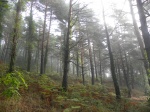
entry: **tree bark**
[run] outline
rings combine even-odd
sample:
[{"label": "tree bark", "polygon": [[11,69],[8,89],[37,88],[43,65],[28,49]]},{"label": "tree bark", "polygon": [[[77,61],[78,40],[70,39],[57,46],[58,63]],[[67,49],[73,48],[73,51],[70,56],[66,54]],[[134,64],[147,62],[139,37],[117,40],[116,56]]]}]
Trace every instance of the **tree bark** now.
[{"label": "tree bark", "polygon": [[[128,91],[128,96],[130,99],[131,95],[131,91],[129,83],[129,76],[127,72],[129,72],[127,70],[129,69],[125,69],[128,67],[125,68],[125,63],[124,62],[123,55],[120,43],[118,43],[119,52],[121,64],[122,66],[123,75],[125,80],[125,83],[127,87]],[[125,60],[127,66],[127,58],[125,53],[124,52],[125,56]]]},{"label": "tree bark", "polygon": [[99,48],[99,73],[100,77],[101,85],[103,84],[103,80],[102,67],[102,63],[100,50]]},{"label": "tree bark", "polygon": [[[79,51],[78,48],[77,48],[77,51],[76,51],[76,62],[77,64],[76,64],[76,73],[77,73],[77,77],[79,77],[79,53],[78,53]],[[77,40],[76,40],[77,41]],[[78,47],[78,46],[77,47]]]},{"label": "tree bark", "polygon": [[10,73],[14,71],[14,67],[16,58],[16,52],[17,40],[19,36],[18,33],[19,35],[19,27],[20,29],[19,24],[20,18],[21,8],[22,4],[20,3],[23,1],[19,0],[17,4],[16,13],[15,21],[15,25],[13,31],[12,46],[11,44],[12,48],[11,46],[12,50],[11,48],[10,59],[9,68],[8,72],[10,72]]},{"label": "tree bark", "polygon": [[118,58],[117,61],[117,66],[118,70],[117,68],[118,73],[119,85],[122,86],[122,80],[120,68],[120,64]]},{"label": "tree bark", "polygon": [[[134,28],[134,32],[137,38],[140,48],[140,50],[142,54],[143,61],[147,76],[149,75],[149,70],[148,72],[149,66],[148,61],[145,54],[144,53],[144,44],[140,33],[138,27],[135,17],[133,9],[131,0],[129,0],[130,10],[132,18],[132,20]],[[148,77],[149,84],[150,86],[150,80]]]},{"label": "tree bark", "polygon": [[139,15],[141,26],[142,35],[144,40],[145,48],[147,56],[148,61],[150,64],[150,36],[148,30],[147,22],[146,21],[146,17],[144,13],[144,11],[143,4],[141,0],[136,0],[137,2],[137,7]]},{"label": "tree bark", "polygon": [[71,27],[70,22],[71,24],[71,14],[72,4],[72,0],[70,0],[69,10],[68,17],[68,26],[66,40],[64,48],[64,61],[63,76],[62,87],[64,91],[67,91],[68,85],[68,77],[69,65],[69,61],[70,53],[69,46],[70,40],[69,42],[70,37],[70,33]]},{"label": "tree bark", "polygon": [[111,72],[114,85],[115,89],[116,97],[116,99],[120,99],[121,97],[120,89],[119,86],[116,75],[115,71],[114,60],[111,48],[109,36],[107,27],[105,18],[104,9],[103,7],[103,16],[105,31],[107,40],[107,44],[109,53],[110,60]]},{"label": "tree bark", "polygon": [[45,53],[44,62],[44,74],[46,71],[47,62],[48,58],[49,48],[49,43],[50,37],[51,29],[52,15],[52,8],[51,11],[50,18],[49,29],[48,36],[47,40]]},{"label": "tree bark", "polygon": [[83,39],[81,42],[81,67],[82,79],[83,85],[85,85],[85,81],[84,70],[84,52]]},{"label": "tree bark", "polygon": [[[90,42],[90,38],[88,37],[88,49],[89,49],[90,69],[91,69],[91,81],[93,86],[95,84],[95,81],[94,78],[96,78],[94,77],[94,65],[93,65],[92,49],[91,49],[91,45],[90,44],[92,43]],[[87,35],[88,36],[88,35]]]},{"label": "tree bark", "polygon": [[93,48],[94,60],[94,66],[95,70],[96,80],[98,80],[97,70],[97,66],[96,57],[94,46],[93,44]]},{"label": "tree bark", "polygon": [[32,40],[33,36],[33,32],[34,34],[33,27],[33,0],[31,0],[31,4],[30,13],[29,26],[29,31],[28,44],[28,52],[27,65],[27,70],[29,73],[31,69],[31,65],[32,51],[32,42],[33,38]]},{"label": "tree bark", "polygon": [[45,12],[44,19],[43,32],[42,40],[41,51],[41,61],[40,72],[41,76],[44,72],[44,47],[45,35],[46,23],[47,11],[47,7],[48,7],[46,2]]},{"label": "tree bark", "polygon": [[130,68],[131,80],[132,89],[136,88],[134,86],[135,79],[134,76],[134,71],[132,65],[130,65]]},{"label": "tree bark", "polygon": [[126,52],[124,52],[125,57],[126,69],[127,73],[126,71],[126,77],[125,75],[126,80],[125,78],[128,90],[128,97],[131,98],[131,89],[130,82],[129,78],[130,80],[129,73],[129,67],[127,57]]}]

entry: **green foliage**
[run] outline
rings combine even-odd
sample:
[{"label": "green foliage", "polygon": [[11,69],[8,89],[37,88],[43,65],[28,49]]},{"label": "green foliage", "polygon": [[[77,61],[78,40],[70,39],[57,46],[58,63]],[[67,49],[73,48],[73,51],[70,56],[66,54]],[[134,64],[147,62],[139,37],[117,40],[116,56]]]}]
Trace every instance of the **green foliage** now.
[{"label": "green foliage", "polygon": [[8,6],[7,1],[3,2],[5,1],[0,1],[0,9],[2,9],[3,10],[8,8]]},{"label": "green foliage", "polygon": [[150,94],[149,97],[147,99],[148,105],[150,105]]},{"label": "green foliage", "polygon": [[53,83],[54,82],[49,80],[51,79],[46,75],[44,74],[40,76],[39,84],[41,85],[45,85],[49,83]]},{"label": "green foliage", "polygon": [[14,71],[13,73],[8,73],[0,78],[0,84],[1,84],[5,87],[3,93],[2,94],[7,97],[19,96],[20,95],[19,92],[19,88],[22,86],[27,87],[27,85],[23,77],[22,73],[18,71]]},{"label": "green foliage", "polygon": [[80,109],[82,107],[80,106],[72,106],[69,108],[67,108],[63,111],[66,112],[70,112],[74,110]]},{"label": "green foliage", "polygon": [[55,88],[54,84],[55,85],[54,81],[50,79],[50,77],[44,74],[41,76],[40,77],[40,78],[38,82],[40,86],[46,90],[50,90],[49,91],[53,89],[54,88]]},{"label": "green foliage", "polygon": [[6,64],[2,64],[1,62],[0,67],[0,77],[1,77],[6,74],[7,69],[8,71],[8,66]]}]

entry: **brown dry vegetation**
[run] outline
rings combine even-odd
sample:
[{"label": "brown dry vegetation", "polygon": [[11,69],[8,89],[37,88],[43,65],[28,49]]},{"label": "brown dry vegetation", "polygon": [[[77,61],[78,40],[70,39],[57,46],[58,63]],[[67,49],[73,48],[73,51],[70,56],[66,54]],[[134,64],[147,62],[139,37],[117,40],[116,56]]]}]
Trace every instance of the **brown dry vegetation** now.
[{"label": "brown dry vegetation", "polygon": [[[54,75],[41,75],[43,76],[35,75],[30,73],[24,72],[24,77],[28,85],[28,88],[22,87],[21,86],[19,92],[21,96],[17,97],[7,98],[2,95],[0,97],[0,112],[150,112],[150,108],[147,105],[146,97],[134,97],[130,99],[124,98],[120,100],[116,101],[113,87],[103,86],[97,83],[96,85],[92,86],[90,84],[86,84],[86,86],[83,86],[80,79],[76,79],[72,77],[69,77],[70,82],[69,83],[69,88],[67,92],[63,92],[61,86],[60,81],[61,83],[61,77],[56,74]],[[140,91],[138,95],[143,95]],[[134,92],[138,93],[136,89]],[[123,90],[121,92],[125,94]]]}]

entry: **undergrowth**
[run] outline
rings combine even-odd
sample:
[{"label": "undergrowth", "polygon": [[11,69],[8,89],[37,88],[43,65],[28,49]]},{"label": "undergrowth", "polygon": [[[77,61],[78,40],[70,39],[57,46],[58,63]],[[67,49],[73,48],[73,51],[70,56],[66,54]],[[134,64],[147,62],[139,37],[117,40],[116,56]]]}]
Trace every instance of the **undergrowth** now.
[{"label": "undergrowth", "polygon": [[[14,97],[6,98],[1,94],[0,99],[0,108],[0,112],[149,112],[149,107],[145,106],[146,104],[124,98],[118,101],[115,99],[114,90],[113,88],[106,87],[99,84],[97,84],[93,86],[89,84],[86,84],[86,86],[83,86],[79,79],[76,79],[72,78],[72,84],[70,81],[69,87],[67,92],[64,92],[61,87],[61,76],[57,75],[57,77],[54,75],[43,75],[39,76],[38,74],[35,74],[24,71],[18,71],[16,72],[11,74],[7,74],[2,77],[1,78],[1,82],[6,80],[5,84],[0,84],[1,88],[5,88],[6,89],[1,89],[0,92],[2,93],[10,87],[14,87],[13,89],[17,91],[19,95],[19,98],[15,99]],[[25,87],[28,85],[28,88]],[[12,84],[11,86],[8,84]],[[13,96],[12,94],[9,96]],[[14,82],[12,80],[13,78]],[[8,82],[6,81],[9,80]],[[14,84],[11,83],[13,82]]]}]

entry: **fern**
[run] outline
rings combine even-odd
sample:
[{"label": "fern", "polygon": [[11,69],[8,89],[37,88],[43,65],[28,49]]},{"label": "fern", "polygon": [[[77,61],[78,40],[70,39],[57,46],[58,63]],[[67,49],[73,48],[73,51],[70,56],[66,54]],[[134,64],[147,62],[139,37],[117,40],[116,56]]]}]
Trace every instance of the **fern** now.
[{"label": "fern", "polygon": [[8,73],[2,77],[0,78],[0,82],[3,86],[4,85],[5,88],[3,92],[2,93],[3,95],[7,97],[20,96],[19,89],[21,86],[27,87],[27,85],[23,77],[22,73],[18,71],[14,71],[13,73]]}]

